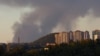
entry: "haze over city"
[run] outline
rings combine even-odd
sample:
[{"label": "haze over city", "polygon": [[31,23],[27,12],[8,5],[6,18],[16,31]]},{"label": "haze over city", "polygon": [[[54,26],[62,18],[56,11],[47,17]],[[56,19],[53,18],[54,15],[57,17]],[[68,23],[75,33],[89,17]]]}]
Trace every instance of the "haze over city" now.
[{"label": "haze over city", "polygon": [[3,43],[10,42],[16,42],[18,37],[20,37],[22,42],[30,42],[35,40],[38,39],[38,38],[50,33],[54,32],[58,32],[74,30],[80,30],[84,31],[87,30],[91,32],[92,30],[99,29],[100,31],[100,1],[98,0],[74,0],[76,1],[68,0],[0,0],[0,42],[5,42]]}]

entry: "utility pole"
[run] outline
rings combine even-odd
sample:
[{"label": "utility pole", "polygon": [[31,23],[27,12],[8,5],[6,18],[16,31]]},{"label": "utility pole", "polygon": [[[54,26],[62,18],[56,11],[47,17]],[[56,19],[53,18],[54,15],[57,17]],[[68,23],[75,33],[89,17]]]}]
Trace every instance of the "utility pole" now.
[{"label": "utility pole", "polygon": [[20,44],[20,37],[18,37],[18,44]]},{"label": "utility pole", "polygon": [[10,50],[10,42],[7,42],[7,52],[11,51]]}]

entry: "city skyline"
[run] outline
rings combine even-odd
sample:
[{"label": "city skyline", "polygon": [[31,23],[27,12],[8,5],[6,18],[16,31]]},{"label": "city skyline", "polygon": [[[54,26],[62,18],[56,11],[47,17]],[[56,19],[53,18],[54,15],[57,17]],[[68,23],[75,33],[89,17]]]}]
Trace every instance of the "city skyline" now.
[{"label": "city skyline", "polygon": [[19,37],[21,37],[23,43],[24,42],[29,42],[34,41],[40,37],[50,33],[57,32],[67,31],[74,30],[72,31],[79,30],[85,31],[88,30],[92,35],[92,31],[96,29],[100,30],[100,11],[99,11],[100,9],[99,4],[100,6],[100,1],[96,0],[95,1],[93,0],[87,0],[89,1],[81,0],[72,1],[70,0],[71,1],[65,0],[47,0],[49,1],[45,0],[0,0],[0,41],[1,43],[14,42],[18,42],[15,40]]},{"label": "city skyline", "polygon": [[[89,33],[91,32],[87,31],[76,30],[76,31],[62,32],[60,32],[56,33],[54,39],[55,37],[55,43],[58,44],[67,43],[67,44],[71,42],[75,42],[79,41],[80,42],[84,40],[92,40],[97,41],[95,40],[100,39],[100,30],[94,30],[92,31],[92,35]],[[93,37],[90,37],[90,35],[91,35]]]},{"label": "city skyline", "polygon": [[[87,31],[89,30],[84,31],[80,30],[76,30],[72,31],[71,29],[71,31],[67,31],[57,32],[47,34],[47,35],[52,34],[54,34],[55,42],[56,43],[48,43],[47,41],[48,45],[51,44],[52,45],[57,44],[58,41],[58,44],[65,43],[70,43],[70,41],[77,42],[75,41],[79,41],[79,42],[83,40],[90,40],[88,39],[95,40],[100,39],[100,30],[96,29],[97,30],[93,30],[91,35],[91,32]],[[22,39],[23,38],[19,37],[15,40],[18,42],[9,42],[9,41],[5,43],[19,43],[17,44],[22,43],[29,43],[27,42],[22,42],[21,43]],[[0,42],[1,44],[5,42]],[[38,40],[37,38],[35,41]],[[46,36],[45,34],[44,36]],[[41,37],[43,37],[42,35]],[[40,37],[39,39],[41,39]],[[33,40],[32,42],[34,42]],[[49,37],[50,37],[50,36],[49,35]],[[53,36],[52,35],[52,37],[53,37]],[[59,39],[58,40],[58,38],[59,38]]]}]

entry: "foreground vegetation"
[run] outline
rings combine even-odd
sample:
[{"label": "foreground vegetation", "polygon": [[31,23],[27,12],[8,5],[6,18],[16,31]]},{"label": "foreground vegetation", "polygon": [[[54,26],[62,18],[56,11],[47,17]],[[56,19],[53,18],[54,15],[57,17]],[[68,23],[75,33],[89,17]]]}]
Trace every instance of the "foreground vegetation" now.
[{"label": "foreground vegetation", "polygon": [[84,40],[80,42],[72,42],[68,44],[64,44],[64,43],[60,45],[52,46],[45,46],[50,49],[46,50],[43,49],[45,48],[37,49],[39,50],[32,48],[30,50],[26,50],[26,49],[22,47],[24,46],[18,46],[14,48],[7,52],[8,51],[4,50],[4,47],[3,49],[1,45],[0,48],[0,56],[100,56],[100,40],[92,41],[94,40]]}]

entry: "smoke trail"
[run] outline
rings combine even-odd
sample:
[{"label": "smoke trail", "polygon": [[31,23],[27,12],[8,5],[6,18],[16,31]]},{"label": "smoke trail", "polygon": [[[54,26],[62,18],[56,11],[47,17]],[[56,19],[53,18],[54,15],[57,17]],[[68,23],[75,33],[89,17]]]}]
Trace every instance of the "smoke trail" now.
[{"label": "smoke trail", "polygon": [[55,28],[60,25],[63,26],[59,29],[63,30],[62,27],[68,31],[74,29],[72,28],[76,27],[75,22],[77,22],[77,18],[81,16],[82,17],[84,17],[87,13],[89,9],[92,9],[94,11],[94,15],[96,16],[100,16],[100,11],[99,11],[100,9],[99,4],[100,6],[99,2],[100,2],[99,0],[87,0],[89,1],[85,0],[74,0],[76,1],[68,0],[8,0],[10,1],[6,0],[2,0],[4,1],[0,1],[3,3],[9,5],[13,7],[23,7],[27,6],[25,7],[29,6],[33,8],[36,8],[34,9],[36,10],[29,13],[23,15],[25,16],[22,16],[22,18],[21,23],[15,23],[13,27],[14,29],[14,37],[13,41],[16,42],[17,37],[21,37],[22,38],[22,42],[29,42],[33,41],[37,39],[41,36],[45,35],[53,31],[54,29]]}]

